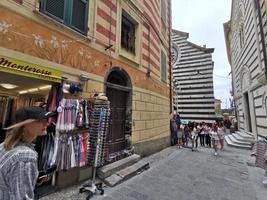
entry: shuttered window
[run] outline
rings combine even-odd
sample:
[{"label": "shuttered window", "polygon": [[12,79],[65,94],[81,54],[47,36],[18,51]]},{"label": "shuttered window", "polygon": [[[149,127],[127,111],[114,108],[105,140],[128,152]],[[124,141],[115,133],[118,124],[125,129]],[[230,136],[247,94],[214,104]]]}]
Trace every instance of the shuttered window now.
[{"label": "shuttered window", "polygon": [[167,78],[166,65],[166,56],[164,52],[162,50],[161,53],[161,80],[165,82],[166,82]]},{"label": "shuttered window", "polygon": [[62,20],[63,20],[64,14],[64,0],[46,0],[46,2],[45,7],[47,12],[52,15]]},{"label": "shuttered window", "polygon": [[40,11],[51,17],[76,30],[81,33],[85,34],[86,36],[87,32],[88,10],[88,8],[89,0],[41,0],[40,3]]},{"label": "shuttered window", "polygon": [[71,22],[72,26],[73,26],[80,30],[84,30],[86,27],[88,25],[84,23],[88,20],[84,19],[87,17],[86,11],[87,7],[87,1],[81,0],[74,0],[73,5],[72,19]]}]

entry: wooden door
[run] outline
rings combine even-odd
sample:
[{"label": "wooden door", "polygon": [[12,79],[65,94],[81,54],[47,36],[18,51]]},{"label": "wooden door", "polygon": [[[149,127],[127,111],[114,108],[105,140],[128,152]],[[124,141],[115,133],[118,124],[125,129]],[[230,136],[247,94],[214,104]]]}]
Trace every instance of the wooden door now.
[{"label": "wooden door", "polygon": [[112,88],[108,87],[107,90],[107,96],[110,102],[111,114],[111,123],[109,129],[109,153],[112,153],[120,151],[125,149],[125,131],[126,111],[126,104],[127,92]]}]

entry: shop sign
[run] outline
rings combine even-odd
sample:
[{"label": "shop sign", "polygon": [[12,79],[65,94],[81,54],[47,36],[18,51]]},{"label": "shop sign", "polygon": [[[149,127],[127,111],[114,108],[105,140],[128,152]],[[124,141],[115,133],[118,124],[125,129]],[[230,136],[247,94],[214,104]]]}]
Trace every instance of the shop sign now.
[{"label": "shop sign", "polygon": [[49,68],[19,60],[12,58],[0,55],[0,71],[9,73],[28,77],[33,78],[45,80],[53,82],[57,82],[60,83],[61,81],[62,76],[62,72]]}]

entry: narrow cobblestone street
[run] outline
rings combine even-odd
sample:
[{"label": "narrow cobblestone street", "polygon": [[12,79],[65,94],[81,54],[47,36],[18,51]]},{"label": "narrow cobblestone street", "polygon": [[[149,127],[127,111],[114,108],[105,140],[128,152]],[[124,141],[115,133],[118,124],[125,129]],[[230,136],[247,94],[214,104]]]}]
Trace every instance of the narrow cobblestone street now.
[{"label": "narrow cobblestone street", "polygon": [[[135,177],[113,188],[105,188],[105,196],[96,195],[91,199],[100,200],[169,200],[175,199],[184,200],[211,200],[215,199],[220,200],[262,200],[266,199],[267,193],[267,189],[260,183],[264,172],[260,169],[255,167],[249,167],[247,163],[250,151],[234,149],[228,147],[217,156],[214,156],[211,149],[202,147],[197,152],[193,152],[189,149],[178,149],[175,147],[170,147],[158,153],[143,159],[150,162],[150,169]],[[46,197],[41,200],[62,199],[75,199],[73,200],[85,199],[86,194],[79,194],[78,191],[79,186],[71,187]]]}]

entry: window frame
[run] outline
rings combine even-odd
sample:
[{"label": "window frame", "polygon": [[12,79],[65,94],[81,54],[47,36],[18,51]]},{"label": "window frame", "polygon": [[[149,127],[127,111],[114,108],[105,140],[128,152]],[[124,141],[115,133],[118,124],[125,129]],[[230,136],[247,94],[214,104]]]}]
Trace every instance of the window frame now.
[{"label": "window frame", "polygon": [[[138,23],[123,9],[122,8],[121,21],[121,25],[120,44],[121,48],[130,53],[134,55],[136,55],[136,34]],[[133,30],[133,42],[132,40],[133,49],[125,47],[128,45],[124,45],[123,42],[122,34],[123,26],[123,21],[124,17],[128,22],[127,23],[134,26],[133,27],[131,30]],[[129,32],[131,32],[130,30]]]},{"label": "window frame", "polygon": [[[167,82],[167,57],[164,51],[162,49],[161,51],[161,58],[160,62],[161,60],[160,65],[160,73],[161,81],[166,82]],[[164,57],[165,59],[165,63],[163,63],[164,58],[163,60]],[[164,64],[166,65],[163,65]],[[163,67],[164,66],[166,67]]]},{"label": "window frame", "polygon": [[72,24],[73,8],[73,2],[76,0],[65,0],[64,3],[63,17],[62,19],[58,17],[47,11],[46,4],[47,4],[47,0],[40,0],[40,7],[39,11],[50,17],[55,20],[76,31],[84,35],[87,35],[88,29],[88,24],[89,8],[89,4],[90,0],[78,0],[86,4],[85,7],[84,25],[83,30],[80,29],[76,27]]}]

